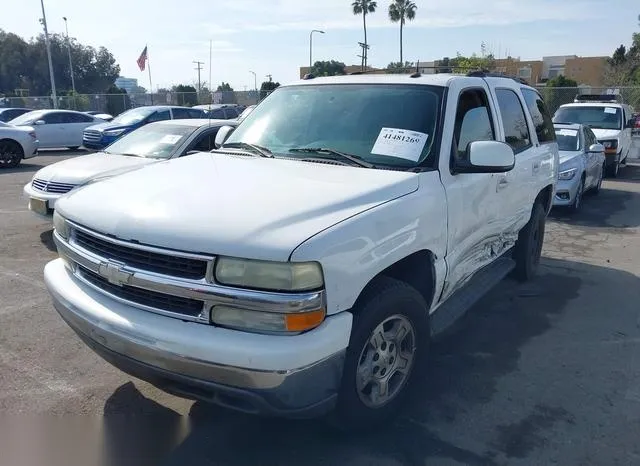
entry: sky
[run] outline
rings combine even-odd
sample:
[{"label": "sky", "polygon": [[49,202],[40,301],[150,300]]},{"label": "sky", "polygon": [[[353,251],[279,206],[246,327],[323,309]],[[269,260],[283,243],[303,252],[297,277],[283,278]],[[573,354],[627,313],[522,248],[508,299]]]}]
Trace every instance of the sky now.
[{"label": "sky", "polygon": [[[49,31],[63,33],[65,25],[62,17],[67,16],[70,36],[87,45],[108,47],[121,67],[121,75],[138,79],[140,85],[149,88],[148,74],[139,70],[135,62],[144,47],[148,45],[153,88],[197,82],[196,60],[204,62],[201,80],[215,83],[228,82],[237,90],[253,89],[255,71],[259,86],[269,73],[275,81],[283,83],[299,79],[299,67],[309,64],[309,33],[314,28],[326,33],[313,35],[313,61],[336,59],[348,64],[360,64],[358,42],[363,41],[362,17],[352,15],[351,0],[193,0],[167,1],[135,0],[44,0]],[[406,24],[404,32],[404,59],[410,61],[429,61],[447,56],[479,54],[482,41],[496,57],[512,56],[530,60],[552,55],[609,56],[619,44],[630,45],[632,32],[639,32],[640,1],[629,0],[414,0],[418,8],[415,20]],[[382,67],[399,60],[399,25],[388,20],[388,6],[391,0],[377,0],[378,10],[367,17],[370,66]],[[0,29],[28,38],[42,33],[40,0],[0,0],[4,14],[0,16]],[[209,62],[210,42],[212,46],[211,67]]]}]

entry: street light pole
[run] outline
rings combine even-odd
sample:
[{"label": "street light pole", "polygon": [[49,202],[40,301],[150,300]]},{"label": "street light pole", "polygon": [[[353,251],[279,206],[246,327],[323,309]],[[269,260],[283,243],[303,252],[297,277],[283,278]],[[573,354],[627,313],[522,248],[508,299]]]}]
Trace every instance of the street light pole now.
[{"label": "street light pole", "polygon": [[249,71],[252,75],[253,73],[254,79],[254,90],[257,91],[257,76],[255,72],[253,71]]},{"label": "street light pole", "polygon": [[325,32],[320,30],[313,30],[310,32],[309,49],[309,64],[310,72],[313,65],[312,60],[312,51],[313,37],[313,33],[316,32],[318,33],[325,34]]},{"label": "street light pole", "polygon": [[41,1],[42,12],[43,16],[41,20],[44,28],[46,51],[47,51],[48,61],[50,76],[51,88],[52,92],[53,104],[54,109],[58,109],[57,95],[56,91],[54,74],[52,61],[50,44],[47,26],[45,10],[44,5],[44,0]]},{"label": "street light pole", "polygon": [[63,17],[64,23],[65,21],[66,37],[67,45],[70,70],[70,75],[71,77],[72,89],[75,97],[76,92],[74,76],[72,61],[71,51],[70,44],[68,29],[67,17]]}]

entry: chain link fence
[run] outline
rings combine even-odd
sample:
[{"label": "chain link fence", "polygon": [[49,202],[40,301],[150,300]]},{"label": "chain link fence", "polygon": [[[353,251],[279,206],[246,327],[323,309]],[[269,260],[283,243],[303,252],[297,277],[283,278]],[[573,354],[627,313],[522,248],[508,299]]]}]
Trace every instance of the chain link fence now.
[{"label": "chain link fence", "polygon": [[[115,116],[129,109],[143,106],[156,105],[174,105],[191,107],[197,105],[220,104],[236,104],[247,106],[256,104],[267,96],[271,91],[230,91],[226,92],[202,93],[167,92],[134,94],[80,94],[68,96],[58,96],[58,108],[82,111],[94,111],[107,113]],[[28,108],[36,110],[53,108],[53,98],[45,96],[30,96],[12,97],[0,95],[0,107]]]}]

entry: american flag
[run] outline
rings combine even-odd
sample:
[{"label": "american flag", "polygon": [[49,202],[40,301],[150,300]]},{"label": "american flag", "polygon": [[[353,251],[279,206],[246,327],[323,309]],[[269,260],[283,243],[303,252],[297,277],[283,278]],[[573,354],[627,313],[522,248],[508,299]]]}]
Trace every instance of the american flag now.
[{"label": "american flag", "polygon": [[148,56],[147,55],[147,47],[146,45],[140,56],[137,60],[137,64],[140,70],[143,71],[145,70],[145,67]]}]

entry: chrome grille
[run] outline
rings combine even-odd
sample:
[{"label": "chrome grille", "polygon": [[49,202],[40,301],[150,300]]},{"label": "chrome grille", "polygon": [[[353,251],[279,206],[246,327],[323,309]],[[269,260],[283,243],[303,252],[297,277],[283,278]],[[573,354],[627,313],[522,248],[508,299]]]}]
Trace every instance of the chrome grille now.
[{"label": "chrome grille", "polygon": [[94,130],[85,130],[83,134],[83,140],[89,142],[100,142],[102,139],[102,133],[98,131]]},{"label": "chrome grille", "polygon": [[44,192],[52,193],[57,194],[63,194],[68,192],[72,190],[76,185],[72,184],[55,182],[51,182],[39,179],[34,179],[32,182],[32,187],[37,190]]},{"label": "chrome grille", "polygon": [[83,230],[75,228],[73,235],[75,243],[82,248],[103,258],[120,262],[135,268],[155,273],[176,277],[196,280],[205,278],[207,269],[207,261],[198,259],[183,257],[155,252],[138,247],[132,247],[91,234]]},{"label": "chrome grille", "polygon": [[202,313],[204,305],[204,301],[193,299],[180,297],[134,287],[125,285],[121,286],[115,285],[111,283],[106,279],[84,268],[79,266],[78,269],[82,278],[89,283],[98,288],[118,298],[143,306],[193,317],[197,317]]}]

